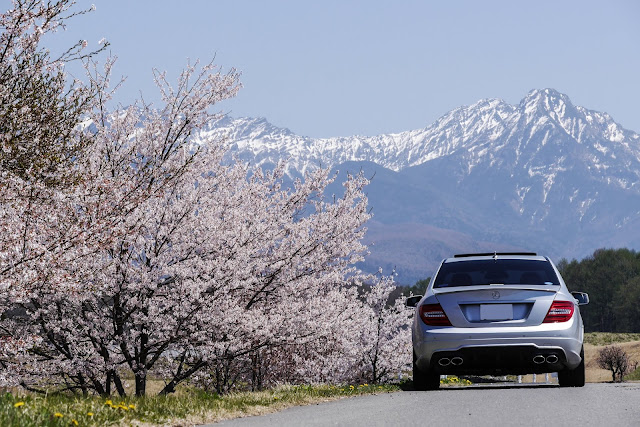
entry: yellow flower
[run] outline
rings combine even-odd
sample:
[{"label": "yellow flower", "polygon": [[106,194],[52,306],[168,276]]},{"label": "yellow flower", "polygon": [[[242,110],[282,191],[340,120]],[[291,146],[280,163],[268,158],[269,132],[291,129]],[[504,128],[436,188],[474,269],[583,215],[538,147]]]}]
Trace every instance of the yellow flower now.
[{"label": "yellow flower", "polygon": [[109,405],[109,406],[113,405],[113,402],[111,400],[107,400],[105,403],[105,405]]},{"label": "yellow flower", "polygon": [[367,382],[366,384],[365,382],[364,386],[368,386]]},{"label": "yellow flower", "polygon": [[74,419],[73,418],[72,423],[76,426],[78,426],[78,421]]},{"label": "yellow flower", "polygon": [[135,409],[136,408],[134,404],[130,404],[129,407],[131,409]]},{"label": "yellow flower", "polygon": [[88,412],[87,415],[91,417],[95,415],[94,414],[93,412]]},{"label": "yellow flower", "polygon": [[26,403],[22,401],[19,402],[15,403],[14,406],[15,407],[17,408],[22,406]]},{"label": "yellow flower", "polygon": [[127,411],[130,409],[126,406],[121,404],[122,405],[119,405],[113,408],[117,408],[122,409]]},{"label": "yellow flower", "polygon": [[62,414],[58,412],[54,414],[54,417],[60,418],[63,417],[63,414]]}]

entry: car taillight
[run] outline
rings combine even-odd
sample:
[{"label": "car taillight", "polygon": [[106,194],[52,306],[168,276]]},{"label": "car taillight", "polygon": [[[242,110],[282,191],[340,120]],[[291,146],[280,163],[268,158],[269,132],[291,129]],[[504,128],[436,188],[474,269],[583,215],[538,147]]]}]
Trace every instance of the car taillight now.
[{"label": "car taillight", "polygon": [[452,326],[447,316],[443,310],[440,304],[424,304],[419,307],[419,314],[423,322],[428,325],[433,326]]},{"label": "car taillight", "polygon": [[549,323],[564,322],[570,320],[574,312],[574,304],[569,301],[554,301],[551,306],[546,316],[543,321],[543,323]]}]

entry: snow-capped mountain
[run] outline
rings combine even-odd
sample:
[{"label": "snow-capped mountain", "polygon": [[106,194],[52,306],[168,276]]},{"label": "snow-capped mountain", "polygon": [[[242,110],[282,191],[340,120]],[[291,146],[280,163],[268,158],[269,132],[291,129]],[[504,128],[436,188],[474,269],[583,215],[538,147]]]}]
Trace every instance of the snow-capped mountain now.
[{"label": "snow-capped mountain", "polygon": [[[268,167],[283,158],[289,159],[289,175],[296,176],[320,165],[352,170],[362,169],[374,176],[368,191],[374,214],[369,240],[374,243],[370,262],[396,267],[405,282],[431,274],[430,270],[439,259],[459,250],[527,249],[557,257],[582,257],[603,246],[640,247],[640,135],[621,127],[607,114],[573,105],[567,96],[551,89],[532,90],[517,106],[497,99],[487,99],[451,111],[424,129],[371,137],[356,136],[320,139],[298,136],[286,129],[274,127],[264,119],[224,119],[200,135],[227,135],[235,154],[253,163]],[[424,232],[405,233],[409,225]]]},{"label": "snow-capped mountain", "polygon": [[389,169],[397,171],[463,150],[472,153],[470,169],[484,157],[495,158],[495,153],[505,148],[516,149],[516,163],[520,159],[522,152],[536,135],[542,135],[541,146],[553,139],[555,131],[565,133],[578,144],[582,144],[601,153],[592,159],[595,168],[603,155],[611,157],[613,149],[623,149],[637,159],[640,154],[640,135],[624,129],[607,114],[589,110],[583,107],[573,105],[567,96],[552,89],[532,90],[516,107],[498,99],[486,99],[469,106],[461,107],[451,111],[424,129],[370,137],[356,136],[325,138],[313,138],[296,135],[287,129],[274,127],[265,118],[225,118],[201,135],[226,135],[233,142],[233,149],[242,154],[249,154],[259,164],[272,164],[286,156],[290,156],[290,170],[300,172],[318,165],[335,165],[348,161],[370,161]]}]

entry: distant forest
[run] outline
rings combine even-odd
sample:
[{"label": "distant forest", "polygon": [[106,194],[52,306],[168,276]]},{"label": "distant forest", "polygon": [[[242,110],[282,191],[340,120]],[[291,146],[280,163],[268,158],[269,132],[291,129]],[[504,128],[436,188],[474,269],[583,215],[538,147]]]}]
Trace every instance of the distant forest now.
[{"label": "distant forest", "polygon": [[[563,259],[558,262],[557,266],[570,291],[588,292],[590,299],[590,304],[580,307],[585,326],[585,332],[629,332],[640,333],[640,253],[629,249],[598,249],[591,255],[579,261]],[[429,282],[430,277],[417,282],[412,287],[398,288],[397,293],[423,295]]]},{"label": "distant forest", "polygon": [[598,249],[590,256],[579,261],[562,259],[557,265],[570,291],[577,291],[588,292],[590,299],[590,304],[581,307],[581,312],[585,325],[585,332],[640,332],[640,253],[627,249]]}]

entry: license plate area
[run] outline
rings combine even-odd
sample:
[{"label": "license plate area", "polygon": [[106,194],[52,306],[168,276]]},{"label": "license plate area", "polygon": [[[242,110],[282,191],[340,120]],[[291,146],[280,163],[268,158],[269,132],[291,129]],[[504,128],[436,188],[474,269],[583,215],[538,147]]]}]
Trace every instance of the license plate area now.
[{"label": "license plate area", "polygon": [[502,320],[513,320],[513,308],[512,304],[480,304],[480,319],[483,320],[495,321]]}]

